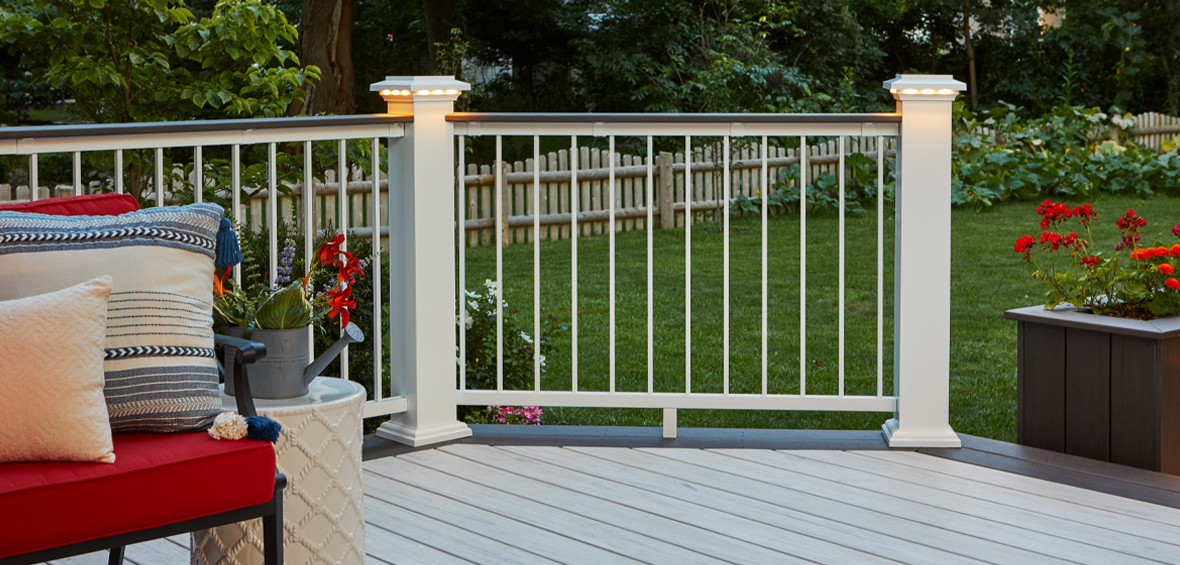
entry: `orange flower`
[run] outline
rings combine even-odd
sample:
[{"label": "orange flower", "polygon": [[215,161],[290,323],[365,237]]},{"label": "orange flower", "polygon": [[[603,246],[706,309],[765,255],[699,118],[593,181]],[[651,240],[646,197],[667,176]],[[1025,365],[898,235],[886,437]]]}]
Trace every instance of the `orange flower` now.
[{"label": "orange flower", "polygon": [[1173,290],[1180,289],[1180,282],[1175,278],[1167,278],[1164,285]]},{"label": "orange flower", "polygon": [[1170,275],[1174,273],[1174,268],[1169,264],[1165,263],[1157,266],[1157,270],[1163,274]]},{"label": "orange flower", "polygon": [[1132,251],[1131,255],[1131,259],[1138,261],[1146,258],[1144,254],[1145,249],[1137,249]]},{"label": "orange flower", "polygon": [[221,296],[227,293],[225,286],[225,281],[232,271],[232,267],[227,267],[224,273],[220,276],[217,275],[215,269],[214,284],[214,296]]},{"label": "orange flower", "polygon": [[1166,257],[1170,254],[1170,250],[1166,247],[1161,246],[1154,249],[1154,257]]},{"label": "orange flower", "polygon": [[1180,244],[1175,244],[1171,246],[1170,251],[1170,255],[1174,257],[1180,257]]}]

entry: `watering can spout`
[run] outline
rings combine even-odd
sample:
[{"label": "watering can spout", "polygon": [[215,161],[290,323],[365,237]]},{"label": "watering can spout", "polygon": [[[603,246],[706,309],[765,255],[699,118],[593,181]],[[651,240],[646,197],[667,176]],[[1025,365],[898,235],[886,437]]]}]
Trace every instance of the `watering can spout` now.
[{"label": "watering can spout", "polygon": [[305,387],[325,369],[327,365],[333,361],[346,346],[352,343],[359,343],[364,341],[364,333],[353,323],[351,322],[343,329],[341,338],[319,356],[309,365],[306,368],[303,377]]}]

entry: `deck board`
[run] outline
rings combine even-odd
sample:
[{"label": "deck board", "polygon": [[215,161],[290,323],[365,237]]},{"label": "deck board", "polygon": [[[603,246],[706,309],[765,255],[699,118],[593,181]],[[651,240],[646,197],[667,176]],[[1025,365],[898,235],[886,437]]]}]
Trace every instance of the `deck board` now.
[{"label": "deck board", "polygon": [[[971,454],[915,451],[854,450],[863,441],[839,443],[823,436],[821,447],[769,449],[773,435],[734,442],[703,435],[692,448],[658,446],[647,436],[631,447],[612,435],[609,446],[581,439],[564,446],[559,433],[543,442],[533,437],[513,445],[511,434],[488,441],[461,442],[431,449],[397,450],[364,462],[367,565],[462,565],[474,563],[641,563],[683,565],[702,563],[912,563],[918,565],[1168,563],[1180,565],[1180,511],[1168,502],[1172,478],[1129,474],[1083,463],[1072,469],[1068,458],[1039,461],[1019,458],[1023,451],[988,453],[1035,469],[1024,476],[993,464],[977,465],[963,461]],[[189,536],[181,535],[127,547],[127,564],[166,565],[188,562]],[[103,565],[107,559],[106,551],[54,561],[54,565]],[[1044,480],[1059,470],[1069,481]],[[1111,492],[1145,492],[1149,495],[1120,496]],[[1002,448],[983,444],[979,453]],[[1078,484],[1104,484],[1094,491]]]}]

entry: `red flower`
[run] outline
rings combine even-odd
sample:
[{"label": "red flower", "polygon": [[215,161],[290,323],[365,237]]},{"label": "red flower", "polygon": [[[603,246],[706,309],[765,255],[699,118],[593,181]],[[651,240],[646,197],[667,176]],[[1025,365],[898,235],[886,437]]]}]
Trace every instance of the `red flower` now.
[{"label": "red flower", "polygon": [[1180,289],[1180,282],[1175,278],[1167,278],[1164,285],[1171,289],[1175,290]]},{"label": "red flower", "polygon": [[1170,275],[1174,273],[1174,268],[1169,264],[1165,263],[1157,266],[1156,269],[1160,272],[1166,275]]},{"label": "red flower", "polygon": [[346,260],[339,264],[338,282],[351,281],[355,280],[358,276],[362,281],[364,278],[364,273],[363,268],[359,266],[360,259],[349,254],[345,253]]},{"label": "red flower", "polygon": [[1094,256],[1087,257],[1083,257],[1081,261],[1083,265],[1089,268],[1090,272],[1093,272],[1096,267],[1100,265],[1101,261],[1100,257]]},{"label": "red flower", "polygon": [[1057,224],[1069,218],[1074,213],[1069,207],[1062,204],[1056,204],[1047,200],[1037,208],[1037,213],[1043,217],[1040,225],[1043,230],[1050,225]]},{"label": "red flower", "polygon": [[332,265],[339,266],[341,262],[337,257],[341,254],[347,252],[341,252],[340,247],[346,240],[342,234],[338,234],[320,247],[317,252],[317,261],[323,265]]},{"label": "red flower", "polygon": [[349,322],[349,308],[356,308],[356,303],[349,299],[351,295],[351,287],[344,287],[331,290],[326,293],[328,298],[327,303],[331,308],[328,317],[335,317],[338,313],[341,318],[341,327],[346,326]]},{"label": "red flower", "polygon": [[1180,257],[1180,244],[1173,244],[1169,250],[1169,254],[1173,257]]},{"label": "red flower", "polygon": [[1051,249],[1055,250],[1060,247],[1062,238],[1057,233],[1044,231],[1041,236],[1040,241],[1043,245],[1044,243],[1043,249]]},{"label": "red flower", "polygon": [[[1013,250],[1018,253],[1025,253],[1029,252],[1036,241],[1036,239],[1030,236],[1025,236],[1017,239]],[[1177,247],[1180,247],[1179,243]]]},{"label": "red flower", "polygon": [[1136,216],[1134,210],[1128,210],[1120,219],[1116,221],[1116,226],[1125,231],[1129,229],[1133,230],[1146,225],[1146,220]]},{"label": "red flower", "polygon": [[1072,214],[1080,218],[1078,223],[1087,228],[1089,227],[1092,221],[1096,217],[1096,213],[1092,209],[1090,204],[1086,204],[1075,208],[1072,212]]}]

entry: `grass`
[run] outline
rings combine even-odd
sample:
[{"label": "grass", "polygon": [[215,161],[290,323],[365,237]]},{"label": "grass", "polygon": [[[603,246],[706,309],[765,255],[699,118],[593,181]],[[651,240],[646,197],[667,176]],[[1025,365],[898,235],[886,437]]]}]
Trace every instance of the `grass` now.
[{"label": "grass", "polygon": [[[1004,310],[1042,303],[1045,290],[1011,248],[1016,237],[1037,233],[1036,203],[1007,203],[984,210],[960,209],[952,211],[951,424],[958,432],[1015,442],[1016,406],[1016,323],[1002,319]],[[846,395],[876,394],[877,228],[876,210],[846,219]],[[768,221],[768,385],[771,393],[799,393],[799,218],[783,214]],[[832,212],[807,217],[807,393],[835,394],[837,385],[838,218]],[[734,218],[730,227],[730,364],[731,392],[754,393],[761,391],[761,225],[756,217]],[[723,364],[723,235],[712,219],[693,225],[691,238],[692,304],[692,391],[721,393]],[[653,382],[655,391],[683,391],[685,369],[684,230],[654,230],[654,331]],[[620,391],[647,391],[646,232],[616,234],[616,386]],[[578,378],[580,390],[607,390],[609,369],[609,248],[606,234],[578,240]],[[679,425],[689,427],[824,429],[878,429],[888,413],[680,410]],[[1111,254],[1119,236],[1113,220],[1130,207],[1149,220],[1143,243],[1174,242],[1170,229],[1180,217],[1180,199],[1108,197],[1092,202],[1100,215],[1093,229],[1096,249]],[[571,242],[567,240],[541,244],[541,313],[559,319],[555,327],[571,325]],[[533,316],[533,245],[514,245],[503,250],[505,299],[521,327],[531,332]],[[660,410],[565,408],[548,408],[545,417],[553,424],[659,426],[662,416]],[[570,390],[572,332],[558,329],[552,335],[542,389]],[[892,217],[885,218],[885,338],[882,381],[886,395],[892,392]],[[485,279],[495,279],[495,248],[473,248],[467,250],[467,288],[481,289]]]}]

